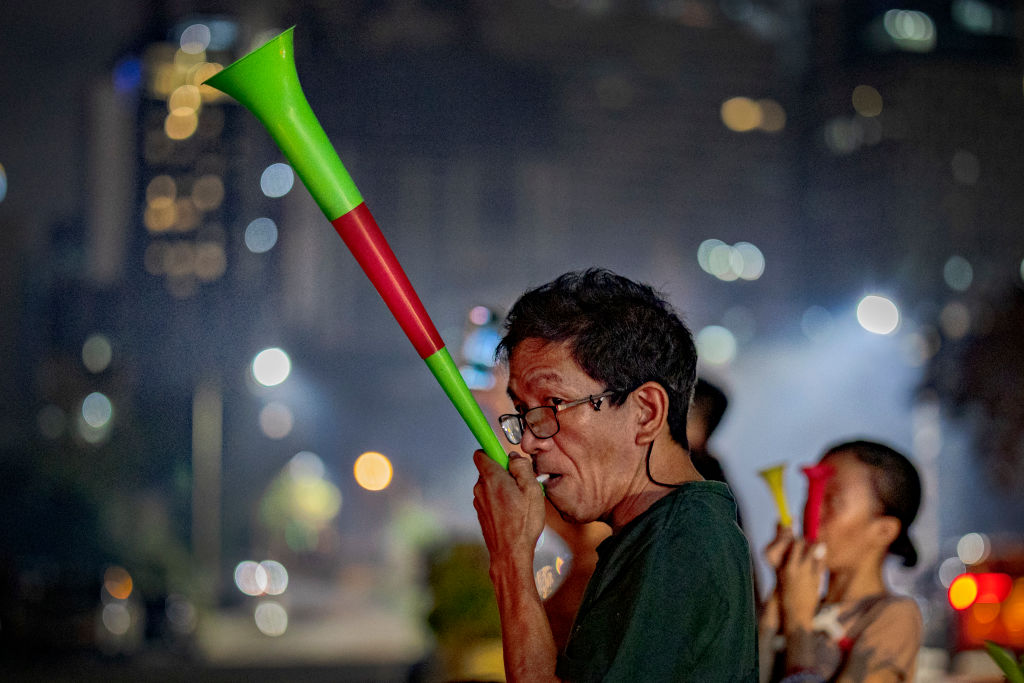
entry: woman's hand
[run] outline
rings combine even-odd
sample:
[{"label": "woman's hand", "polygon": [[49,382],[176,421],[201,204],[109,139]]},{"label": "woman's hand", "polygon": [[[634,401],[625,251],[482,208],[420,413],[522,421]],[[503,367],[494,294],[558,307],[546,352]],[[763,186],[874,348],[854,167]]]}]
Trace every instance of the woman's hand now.
[{"label": "woman's hand", "polygon": [[777,572],[781,566],[790,547],[793,543],[794,539],[794,535],[791,526],[782,526],[780,523],[777,527],[776,536],[764,550],[764,556],[768,564]]},{"label": "woman's hand", "polygon": [[808,544],[804,539],[794,539],[784,556],[781,566],[777,569],[779,598],[782,626],[787,633],[799,629],[810,632],[813,619],[820,601],[820,595],[825,568],[825,547],[822,543]]}]

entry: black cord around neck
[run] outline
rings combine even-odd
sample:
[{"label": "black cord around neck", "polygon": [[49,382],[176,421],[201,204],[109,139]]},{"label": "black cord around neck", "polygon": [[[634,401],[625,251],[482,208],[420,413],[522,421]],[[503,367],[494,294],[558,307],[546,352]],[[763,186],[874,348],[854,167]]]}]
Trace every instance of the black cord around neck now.
[{"label": "black cord around neck", "polygon": [[674,484],[661,482],[654,479],[651,473],[650,460],[654,442],[652,441],[647,449],[646,458],[646,474],[650,482],[656,485],[668,488],[678,488],[683,486],[685,482],[683,483],[678,483]]}]

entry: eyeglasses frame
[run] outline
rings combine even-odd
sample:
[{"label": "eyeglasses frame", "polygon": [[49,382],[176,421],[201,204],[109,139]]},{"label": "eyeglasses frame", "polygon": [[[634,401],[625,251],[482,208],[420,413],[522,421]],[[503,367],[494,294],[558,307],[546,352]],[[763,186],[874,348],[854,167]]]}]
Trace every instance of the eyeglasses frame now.
[{"label": "eyeglasses frame", "polygon": [[[498,423],[507,440],[513,445],[517,445],[521,443],[527,429],[538,439],[553,438],[560,430],[560,423],[557,416],[560,412],[589,402],[596,412],[600,410],[604,399],[622,392],[615,390],[609,390],[598,394],[594,394],[575,400],[557,404],[537,406],[528,409],[522,413],[503,414],[498,417]],[[541,436],[536,433],[526,418],[531,411],[550,409],[556,425],[555,431],[545,436]],[[514,440],[506,429],[504,423],[512,419],[518,420],[520,428],[518,440]]]}]

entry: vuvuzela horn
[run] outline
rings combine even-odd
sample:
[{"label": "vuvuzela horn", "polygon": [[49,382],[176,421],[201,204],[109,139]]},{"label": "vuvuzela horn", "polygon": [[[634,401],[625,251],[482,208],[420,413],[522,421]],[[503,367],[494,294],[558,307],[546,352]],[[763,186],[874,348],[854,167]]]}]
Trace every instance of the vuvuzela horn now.
[{"label": "vuvuzela horn", "polygon": [[767,483],[779,512],[779,522],[782,527],[790,527],[792,524],[792,518],[790,514],[783,483],[783,476],[785,468],[785,464],[781,464],[761,470],[758,473],[764,480]]},{"label": "vuvuzela horn", "polygon": [[826,463],[819,463],[812,466],[803,467],[802,471],[808,477],[808,489],[803,518],[803,536],[807,541],[812,543],[817,540],[820,517],[820,511],[824,496],[826,484],[835,471],[833,467]]},{"label": "vuvuzela horn", "polygon": [[508,458],[458,370],[430,318],[306,99],[299,82],[294,60],[293,27],[205,81],[208,85],[234,97],[254,114],[266,128],[312,196],[352,253],[421,357],[425,362],[488,456],[504,467],[508,467]]}]

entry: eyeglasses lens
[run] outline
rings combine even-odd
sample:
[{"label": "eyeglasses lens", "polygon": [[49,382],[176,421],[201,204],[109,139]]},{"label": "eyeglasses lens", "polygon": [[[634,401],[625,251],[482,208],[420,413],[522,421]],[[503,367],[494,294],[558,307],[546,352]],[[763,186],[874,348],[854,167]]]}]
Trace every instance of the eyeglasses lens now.
[{"label": "eyeglasses lens", "polygon": [[516,415],[508,415],[502,417],[500,425],[508,440],[514,445],[520,443],[523,429],[521,419]]},{"label": "eyeglasses lens", "polygon": [[524,417],[532,432],[539,438],[543,439],[554,435],[558,430],[558,424],[554,409],[549,406],[540,406],[529,410],[525,413]]}]

